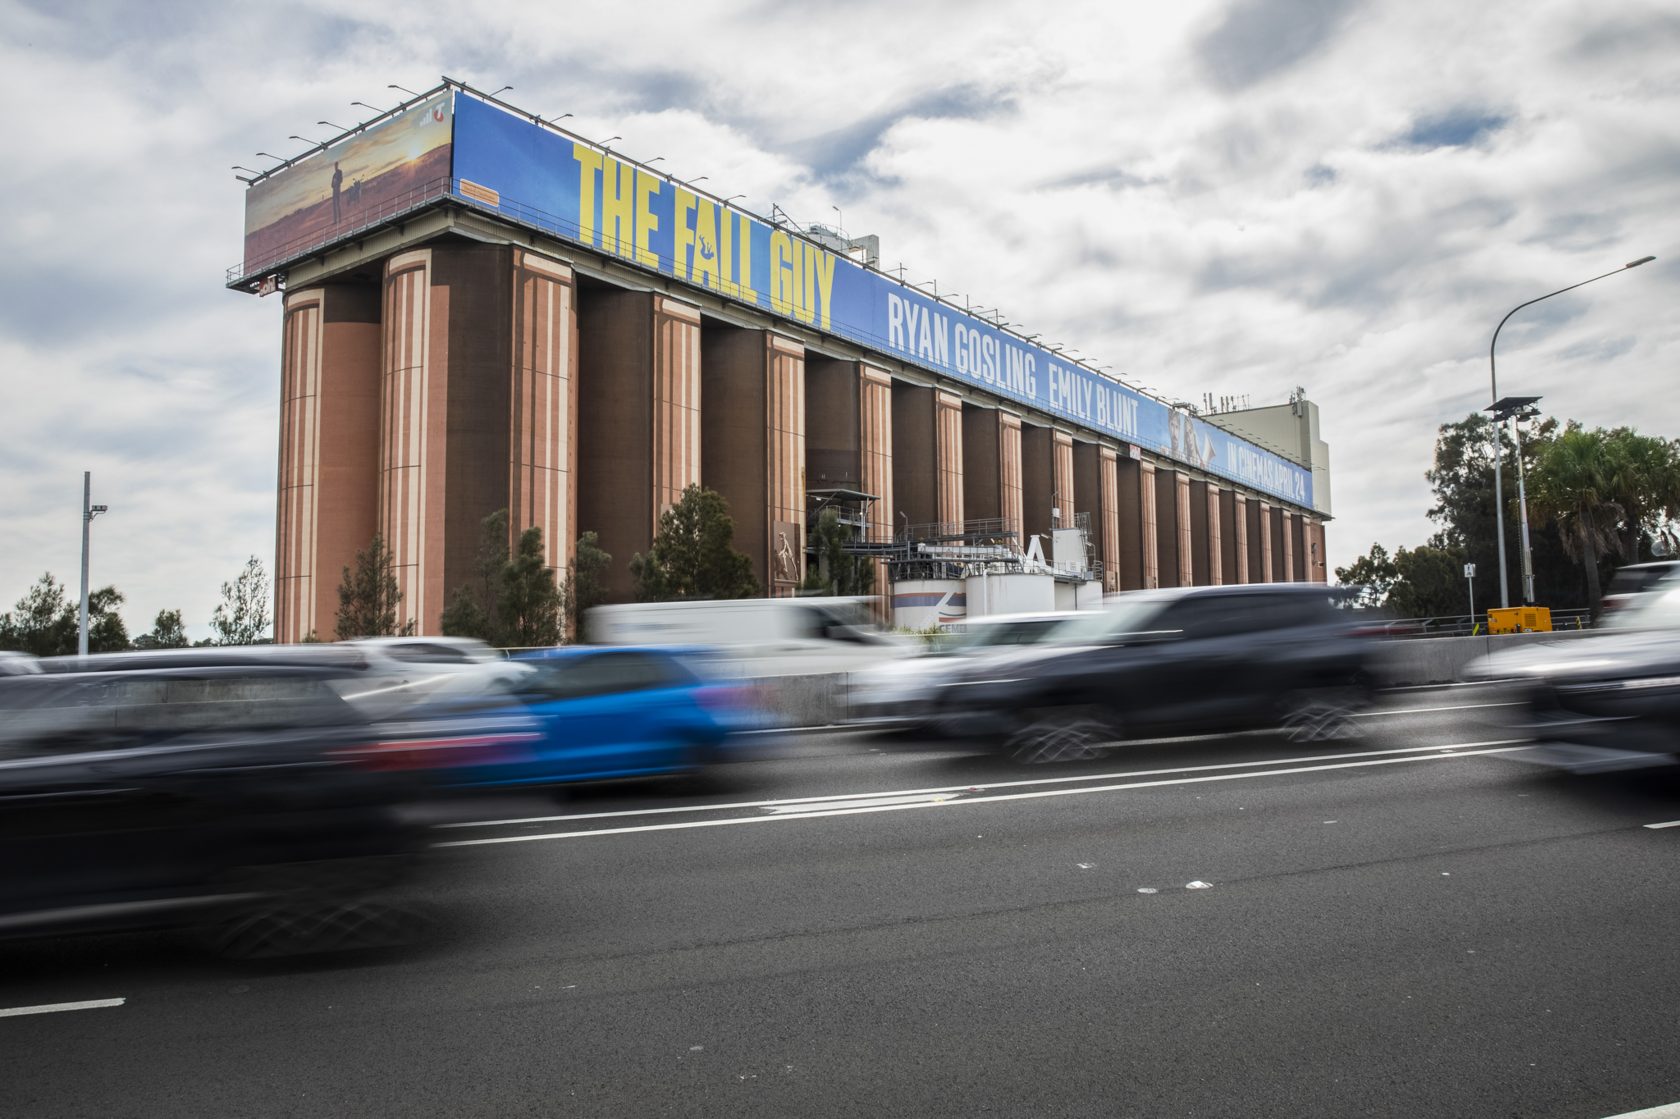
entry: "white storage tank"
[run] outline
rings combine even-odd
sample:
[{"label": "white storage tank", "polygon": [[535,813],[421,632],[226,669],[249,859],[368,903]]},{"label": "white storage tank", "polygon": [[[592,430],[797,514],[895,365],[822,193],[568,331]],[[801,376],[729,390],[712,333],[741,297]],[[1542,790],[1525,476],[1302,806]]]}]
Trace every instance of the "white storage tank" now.
[{"label": "white storage tank", "polygon": [[1079,583],[1057,582],[1055,591],[1058,610],[1097,610],[1103,608],[1104,598],[1101,580],[1091,580]]},{"label": "white storage tank", "polygon": [[1047,573],[1017,573],[970,575],[966,581],[969,613],[975,616],[1020,613],[1042,613],[1058,609],[1054,577]]},{"label": "white storage tank", "polygon": [[892,585],[891,606],[892,625],[896,630],[925,631],[946,623],[962,620],[968,613],[964,581],[960,579],[899,580]]}]

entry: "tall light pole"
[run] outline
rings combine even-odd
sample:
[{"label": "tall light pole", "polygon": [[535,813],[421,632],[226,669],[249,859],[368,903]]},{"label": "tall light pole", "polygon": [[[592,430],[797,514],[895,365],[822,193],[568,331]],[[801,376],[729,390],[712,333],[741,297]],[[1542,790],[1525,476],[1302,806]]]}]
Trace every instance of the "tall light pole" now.
[{"label": "tall light pole", "polygon": [[[1500,331],[1505,324],[1517,311],[1549,298],[1575,289],[1584,285],[1653,261],[1655,256],[1645,256],[1616,269],[1525,302],[1515,307],[1502,318],[1493,335],[1489,351],[1491,399],[1496,410],[1499,403],[1495,357],[1495,349]],[[1495,463],[1496,532],[1501,602],[1502,607],[1509,607],[1506,547],[1503,529],[1502,465],[1502,448],[1498,439],[1496,427]],[[1503,418],[1496,415],[1496,422],[1503,423]]]},{"label": "tall light pole", "polygon": [[82,517],[81,577],[79,607],[78,655],[84,657],[88,655],[89,572],[89,547],[91,522],[98,515],[108,511],[108,505],[91,505],[91,472],[85,472]]}]

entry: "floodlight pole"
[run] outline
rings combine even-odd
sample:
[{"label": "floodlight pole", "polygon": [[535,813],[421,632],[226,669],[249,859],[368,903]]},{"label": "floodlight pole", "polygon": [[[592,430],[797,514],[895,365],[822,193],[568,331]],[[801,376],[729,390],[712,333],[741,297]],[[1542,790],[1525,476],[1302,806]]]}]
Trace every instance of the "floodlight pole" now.
[{"label": "floodlight pole", "polygon": [[1520,520],[1521,570],[1522,591],[1524,604],[1530,606],[1534,604],[1534,581],[1530,535],[1530,524],[1526,502],[1525,479],[1525,468],[1522,456],[1521,439],[1521,422],[1523,415],[1519,412],[1513,418],[1514,443],[1518,474]]},{"label": "floodlight pole", "polygon": [[91,472],[84,471],[84,488],[82,514],[81,582],[80,587],[78,633],[78,656],[87,657],[89,650],[88,628],[89,612],[89,549],[91,521],[100,514],[109,510],[106,505],[91,505]]},{"label": "floodlight pole", "polygon": [[[1518,311],[1541,301],[1652,261],[1655,256],[1646,256],[1630,262],[1619,268],[1522,303],[1507,312],[1496,328],[1490,343],[1490,382],[1492,393],[1489,403],[1497,403],[1499,399],[1495,358],[1495,349],[1500,331],[1508,320]],[[1497,548],[1499,571],[1501,606],[1509,608],[1506,547],[1503,531],[1502,460],[1502,445],[1498,437],[1499,429],[1496,425],[1495,454],[1495,501]],[[1526,508],[1524,514],[1524,536],[1526,552]],[[1504,422],[1496,416],[1496,424]],[[1519,452],[1519,474],[1521,469]]]}]

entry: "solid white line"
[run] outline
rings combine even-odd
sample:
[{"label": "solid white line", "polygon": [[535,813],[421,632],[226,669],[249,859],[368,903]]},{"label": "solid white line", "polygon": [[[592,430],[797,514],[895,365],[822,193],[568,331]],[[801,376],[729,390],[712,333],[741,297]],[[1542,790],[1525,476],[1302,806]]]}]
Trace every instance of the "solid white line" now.
[{"label": "solid white line", "polygon": [[1517,744],[1527,739],[1505,739],[1298,757],[1274,758],[1199,766],[1185,766],[1139,771],[1128,771],[902,790],[892,790],[715,804],[702,804],[667,807],[454,822],[437,825],[442,828],[466,828],[719,811],[753,808],[771,809],[791,805],[819,805],[830,802],[871,800],[890,797],[917,797],[966,792],[975,789],[985,791],[1177,774],[1211,772],[1267,766],[1364,758],[1384,755],[1446,751]]},{"label": "solid white line", "polygon": [[82,1010],[123,1006],[127,998],[109,999],[82,1001],[0,1009],[0,1017],[20,1016]]},{"label": "solid white line", "polygon": [[1680,1102],[1611,1116],[1606,1119],[1680,1119]]},{"label": "solid white line", "polygon": [[1383,717],[1427,713],[1439,713],[1500,707],[1523,706],[1525,701],[1500,701],[1502,702],[1429,707],[1400,708],[1384,710],[1377,710],[1354,713],[1354,717],[1366,718],[1373,717]]},{"label": "solid white line", "polygon": [[441,842],[436,847],[454,847],[529,842],[538,840],[576,838],[789,821],[848,815],[932,808],[945,808],[1056,796],[1067,796],[1318,772],[1511,752],[1526,746],[1509,747],[1311,766],[1288,769],[1216,775],[1065,789],[1045,789],[985,797],[875,805],[870,807],[825,808],[809,812],[658,824]]},{"label": "solid white line", "polygon": [[1680,827],[1680,820],[1656,823],[1644,825],[1646,829],[1664,829],[1674,827]]}]

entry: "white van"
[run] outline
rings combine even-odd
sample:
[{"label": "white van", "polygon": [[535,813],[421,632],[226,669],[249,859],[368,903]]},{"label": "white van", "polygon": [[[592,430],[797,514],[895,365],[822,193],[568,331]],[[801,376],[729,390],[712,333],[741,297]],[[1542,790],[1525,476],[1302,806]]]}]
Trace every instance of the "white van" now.
[{"label": "white van", "polygon": [[589,612],[586,633],[590,642],[614,645],[679,645],[712,647],[733,671],[749,677],[842,672],[917,652],[916,643],[888,635],[876,624],[868,598],[802,597],[625,604],[598,607]]}]

